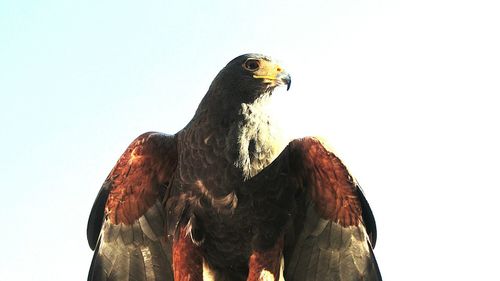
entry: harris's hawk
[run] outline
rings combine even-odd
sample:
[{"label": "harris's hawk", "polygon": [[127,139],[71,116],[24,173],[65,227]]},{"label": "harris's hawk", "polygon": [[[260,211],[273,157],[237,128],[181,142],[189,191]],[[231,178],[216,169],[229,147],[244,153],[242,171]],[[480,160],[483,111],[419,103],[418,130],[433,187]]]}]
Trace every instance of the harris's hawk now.
[{"label": "harris's hawk", "polygon": [[340,160],[316,138],[293,139],[282,151],[277,145],[269,117],[263,109],[276,87],[283,85],[290,86],[290,76],[270,58],[259,54],[247,54],[235,58],[225,66],[215,78],[192,119],[183,129],[174,135],[151,132],[141,135],[130,144],[108,176],[97,196],[88,221],[87,234],[89,245],[95,251],[87,280],[159,280],[288,280],[382,280],[372,249],[376,241],[375,220],[361,189]]}]

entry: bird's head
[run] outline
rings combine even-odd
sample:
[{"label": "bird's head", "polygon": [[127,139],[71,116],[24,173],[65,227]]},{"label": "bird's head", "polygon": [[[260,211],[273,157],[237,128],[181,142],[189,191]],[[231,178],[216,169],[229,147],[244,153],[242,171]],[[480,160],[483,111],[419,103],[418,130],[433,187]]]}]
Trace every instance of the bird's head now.
[{"label": "bird's head", "polygon": [[245,54],[235,58],[226,65],[219,73],[213,82],[211,88],[228,99],[235,100],[241,103],[250,103],[263,96],[271,94],[276,87],[286,85],[288,90],[290,88],[291,80],[290,75],[277,63],[267,56],[259,54]]}]

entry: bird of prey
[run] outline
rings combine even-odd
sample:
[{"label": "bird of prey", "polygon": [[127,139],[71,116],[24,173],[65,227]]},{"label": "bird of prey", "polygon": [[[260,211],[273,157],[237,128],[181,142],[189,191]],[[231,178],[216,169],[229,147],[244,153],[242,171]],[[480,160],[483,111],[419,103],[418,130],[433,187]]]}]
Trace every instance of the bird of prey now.
[{"label": "bird of prey", "polygon": [[271,58],[260,54],[244,54],[230,61],[216,76],[190,122],[174,135],[152,132],[144,133],[132,142],[119,159],[102,186],[93,205],[87,227],[88,242],[94,253],[87,280],[187,281],[214,280],[285,280],[290,281],[317,280],[382,280],[373,251],[376,240],[376,225],[371,209],[361,189],[339,158],[316,138],[310,137],[292,140],[283,150],[274,134],[271,120],[264,110],[276,87],[283,86],[290,87],[291,79],[289,74]]}]

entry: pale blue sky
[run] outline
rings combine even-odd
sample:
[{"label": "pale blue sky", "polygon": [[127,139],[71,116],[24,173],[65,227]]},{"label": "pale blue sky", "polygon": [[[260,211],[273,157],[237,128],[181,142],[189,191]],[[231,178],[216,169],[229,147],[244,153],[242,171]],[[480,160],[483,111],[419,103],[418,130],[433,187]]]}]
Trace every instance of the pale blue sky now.
[{"label": "pale blue sky", "polygon": [[0,162],[2,229],[1,233],[0,280],[85,280],[92,254],[87,245],[85,231],[88,214],[101,183],[129,142],[142,132],[153,130],[174,133],[187,123],[216,73],[233,57],[246,52],[261,52],[279,59],[292,75],[293,83],[291,91],[277,95],[276,115],[288,135],[320,134],[327,137],[364,187],[378,221],[379,237],[376,253],[385,280],[487,280],[496,274],[498,219],[499,124],[500,64],[499,5],[492,1],[405,1],[401,0],[311,1],[199,1],[195,3],[164,1],[4,1],[0,2],[0,114],[2,158]]}]

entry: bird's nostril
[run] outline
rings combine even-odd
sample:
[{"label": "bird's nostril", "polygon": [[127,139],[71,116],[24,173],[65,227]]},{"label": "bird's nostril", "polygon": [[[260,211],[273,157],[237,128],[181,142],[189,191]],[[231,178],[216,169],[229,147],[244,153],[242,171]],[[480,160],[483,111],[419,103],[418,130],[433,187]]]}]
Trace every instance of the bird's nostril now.
[{"label": "bird's nostril", "polygon": [[281,72],[282,70],[282,68],[278,67],[277,66],[277,70],[276,68],[277,72]]}]

